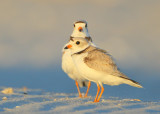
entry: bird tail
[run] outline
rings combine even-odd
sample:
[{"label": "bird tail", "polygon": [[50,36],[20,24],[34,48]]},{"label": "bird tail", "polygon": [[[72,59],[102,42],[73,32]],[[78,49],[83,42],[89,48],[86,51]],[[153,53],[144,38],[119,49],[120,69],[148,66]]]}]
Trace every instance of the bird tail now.
[{"label": "bird tail", "polygon": [[138,88],[143,88],[143,85],[142,87],[140,83],[128,78],[128,77],[123,74],[124,75],[120,76],[121,78],[125,79],[124,83]]},{"label": "bird tail", "polygon": [[133,80],[129,79],[126,80],[129,80],[125,82],[126,84],[139,88],[143,88],[143,86],[141,86],[141,84]]}]

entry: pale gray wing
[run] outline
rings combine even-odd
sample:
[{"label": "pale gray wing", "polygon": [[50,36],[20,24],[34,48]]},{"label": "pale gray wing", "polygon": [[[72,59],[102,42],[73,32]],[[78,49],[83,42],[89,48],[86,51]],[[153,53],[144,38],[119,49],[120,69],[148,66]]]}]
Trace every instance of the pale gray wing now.
[{"label": "pale gray wing", "polygon": [[97,49],[99,48],[95,49],[91,51],[89,51],[87,57],[84,58],[84,62],[88,65],[87,66],[98,71],[100,71],[104,72],[109,73],[109,74],[114,72],[117,71],[117,67],[113,60],[112,61],[112,57],[105,51],[101,49]]},{"label": "pale gray wing", "polygon": [[132,80],[130,79],[125,75],[118,70],[117,66],[114,62],[112,56],[106,51],[102,49],[97,48],[93,50],[88,52],[88,53],[87,57],[84,58],[84,62],[85,62],[87,66],[98,71],[107,72],[105,73],[109,74],[123,78],[128,80]]}]

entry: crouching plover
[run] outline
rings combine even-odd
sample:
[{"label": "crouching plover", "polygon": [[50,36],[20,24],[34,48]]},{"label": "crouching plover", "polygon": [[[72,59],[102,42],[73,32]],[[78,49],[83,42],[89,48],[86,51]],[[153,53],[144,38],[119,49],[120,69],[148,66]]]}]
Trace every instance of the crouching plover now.
[{"label": "crouching plover", "polygon": [[[73,62],[71,55],[71,51],[66,48],[64,48],[68,45],[67,43],[64,47],[62,51],[63,55],[62,56],[62,68],[65,73],[69,75],[68,76],[72,79],[75,80],[75,81],[79,95],[79,97],[82,97],[82,95],[80,91],[79,86],[79,84],[81,88],[82,87],[89,85],[88,86],[87,90],[85,96],[86,98],[89,91],[90,85],[91,87],[91,82],[87,80],[83,77],[81,76],[76,67],[74,63]],[[71,41],[73,39],[71,38],[78,37],[84,38],[90,42],[92,41],[90,36],[88,32],[87,23],[86,21],[82,20],[81,21],[77,21],[74,23],[74,27],[73,32],[70,38]]]},{"label": "crouching plover", "polygon": [[[73,38],[68,44],[66,48],[70,49],[71,51],[71,55],[76,66],[79,72],[84,78],[97,84],[97,94],[95,98],[94,102],[99,102],[104,90],[103,85],[103,84],[112,85],[110,86],[122,84],[127,84],[135,87],[142,88],[142,86],[137,82],[129,78],[125,75],[119,71],[111,56],[106,52],[103,51],[105,50],[102,50],[96,47],[91,45],[86,39],[80,38]],[[101,87],[101,91],[100,96],[99,93],[100,91],[100,85]],[[99,96],[98,98],[98,94]]]}]

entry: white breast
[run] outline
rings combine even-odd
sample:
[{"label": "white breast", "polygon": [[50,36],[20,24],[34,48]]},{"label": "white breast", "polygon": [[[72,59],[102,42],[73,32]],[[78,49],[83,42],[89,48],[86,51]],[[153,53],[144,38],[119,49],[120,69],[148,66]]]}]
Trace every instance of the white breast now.
[{"label": "white breast", "polygon": [[79,73],[76,67],[75,66],[75,65],[71,56],[71,53],[69,49],[67,51],[66,49],[62,57],[62,69],[63,69],[65,73],[67,73],[70,78],[74,80],[85,80]]}]

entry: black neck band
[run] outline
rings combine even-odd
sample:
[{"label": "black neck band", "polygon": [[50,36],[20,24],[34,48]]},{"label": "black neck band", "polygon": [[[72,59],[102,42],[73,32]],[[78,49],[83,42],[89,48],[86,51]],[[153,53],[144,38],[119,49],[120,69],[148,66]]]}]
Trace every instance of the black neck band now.
[{"label": "black neck band", "polygon": [[80,54],[86,51],[90,46],[88,46],[88,47],[81,51],[77,52],[71,55],[77,54]]}]

